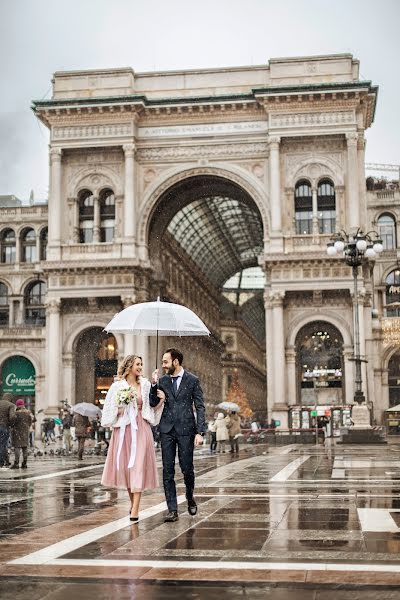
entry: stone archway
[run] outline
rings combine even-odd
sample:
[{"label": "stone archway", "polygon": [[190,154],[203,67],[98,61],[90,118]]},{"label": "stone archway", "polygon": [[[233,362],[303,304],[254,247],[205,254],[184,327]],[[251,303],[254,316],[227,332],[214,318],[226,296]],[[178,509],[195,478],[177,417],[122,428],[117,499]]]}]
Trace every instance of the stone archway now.
[{"label": "stone archway", "polygon": [[75,403],[82,402],[86,402],[102,404],[101,400],[104,399],[106,393],[113,381],[117,370],[118,347],[116,338],[111,334],[105,332],[99,327],[92,327],[84,330],[79,336],[76,341],[75,348],[75,362],[76,366],[75,377]]},{"label": "stone archway", "polygon": [[296,375],[298,404],[309,406],[314,404],[331,406],[343,404],[345,400],[344,369],[343,338],[338,328],[327,321],[320,320],[309,322],[301,328],[297,334],[295,343],[296,351]]},{"label": "stone archway", "polygon": [[[244,367],[243,386],[250,390],[260,405],[260,390],[254,390],[251,384],[258,366],[251,362],[250,353],[255,351],[264,356],[266,344],[257,340],[239,308],[235,306],[228,313],[230,320],[233,313],[233,328],[241,329],[248,338],[245,344],[239,344],[236,352],[225,353],[221,329],[227,302],[222,293],[224,284],[234,275],[251,268],[258,268],[258,258],[264,251],[264,219],[255,201],[248,192],[235,181],[208,173],[198,173],[189,177],[181,178],[161,193],[149,217],[147,240],[150,261],[153,270],[151,295],[186,305],[197,313],[205,322],[212,333],[212,338],[188,338],[163,340],[163,347],[178,345],[184,354],[187,368],[192,368],[201,378],[208,402],[209,414],[213,412],[215,404],[225,399],[222,395],[223,368],[229,368],[229,359]],[[256,376],[265,381],[265,364]],[[265,400],[265,419],[266,415],[266,388],[261,395]],[[151,346],[151,356],[156,350]],[[221,361],[224,354],[224,367]]]}]

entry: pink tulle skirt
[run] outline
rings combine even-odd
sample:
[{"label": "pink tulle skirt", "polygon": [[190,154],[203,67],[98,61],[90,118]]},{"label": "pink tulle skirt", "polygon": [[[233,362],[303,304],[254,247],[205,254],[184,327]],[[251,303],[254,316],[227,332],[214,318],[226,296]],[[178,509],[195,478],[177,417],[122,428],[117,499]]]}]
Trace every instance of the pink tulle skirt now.
[{"label": "pink tulle skirt", "polygon": [[119,461],[119,470],[117,470],[117,455],[119,439],[119,428],[114,428],[110,442],[101,482],[104,486],[122,489],[128,489],[132,492],[142,491],[148,489],[156,489],[159,485],[153,437],[152,431],[149,423],[142,418],[141,411],[138,411],[137,420],[137,441],[135,462],[132,468],[128,468],[130,456],[131,440],[131,429],[130,424],[126,426],[123,443],[121,450]]}]

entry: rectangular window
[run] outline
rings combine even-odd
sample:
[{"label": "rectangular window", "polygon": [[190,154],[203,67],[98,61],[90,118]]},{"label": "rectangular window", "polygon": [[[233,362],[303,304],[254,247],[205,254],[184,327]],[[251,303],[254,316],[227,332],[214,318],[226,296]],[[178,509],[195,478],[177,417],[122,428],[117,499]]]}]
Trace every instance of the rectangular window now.
[{"label": "rectangular window", "polygon": [[8,327],[9,323],[9,314],[8,307],[6,308],[1,308],[0,311],[0,327]]},{"label": "rectangular window", "polygon": [[296,230],[296,234],[301,235],[308,235],[312,233],[312,211],[300,211],[295,213]]},{"label": "rectangular window", "polygon": [[15,246],[12,246],[8,247],[4,247],[2,253],[2,262],[8,264],[10,264],[15,263],[16,257],[16,250]]},{"label": "rectangular window", "polygon": [[318,219],[319,233],[322,234],[330,233],[334,233],[336,229],[336,210],[325,210],[318,213]]},{"label": "rectangular window", "polygon": [[45,323],[46,313],[45,308],[27,308],[26,311],[26,319],[25,317],[26,324],[31,325],[43,326]]}]

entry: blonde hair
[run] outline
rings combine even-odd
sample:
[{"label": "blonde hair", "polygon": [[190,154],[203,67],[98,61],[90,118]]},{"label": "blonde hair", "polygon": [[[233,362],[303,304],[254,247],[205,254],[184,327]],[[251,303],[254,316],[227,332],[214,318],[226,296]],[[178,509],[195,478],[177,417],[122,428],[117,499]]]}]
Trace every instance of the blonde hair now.
[{"label": "blonde hair", "polygon": [[[143,362],[141,357],[137,355],[127,355],[123,360],[118,369],[117,378],[120,380],[125,379],[133,366],[136,359],[140,359]],[[139,382],[139,377],[137,377],[137,382]]]}]

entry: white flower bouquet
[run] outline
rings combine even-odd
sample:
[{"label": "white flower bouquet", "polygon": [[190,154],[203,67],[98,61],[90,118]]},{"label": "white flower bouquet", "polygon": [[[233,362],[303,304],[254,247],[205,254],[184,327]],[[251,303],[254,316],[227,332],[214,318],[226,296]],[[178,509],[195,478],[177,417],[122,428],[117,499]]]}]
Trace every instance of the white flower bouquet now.
[{"label": "white flower bouquet", "polygon": [[115,399],[116,404],[119,408],[122,407],[126,407],[133,403],[134,408],[137,409],[137,393],[132,386],[125,386],[127,387],[122,387],[118,389]]}]

